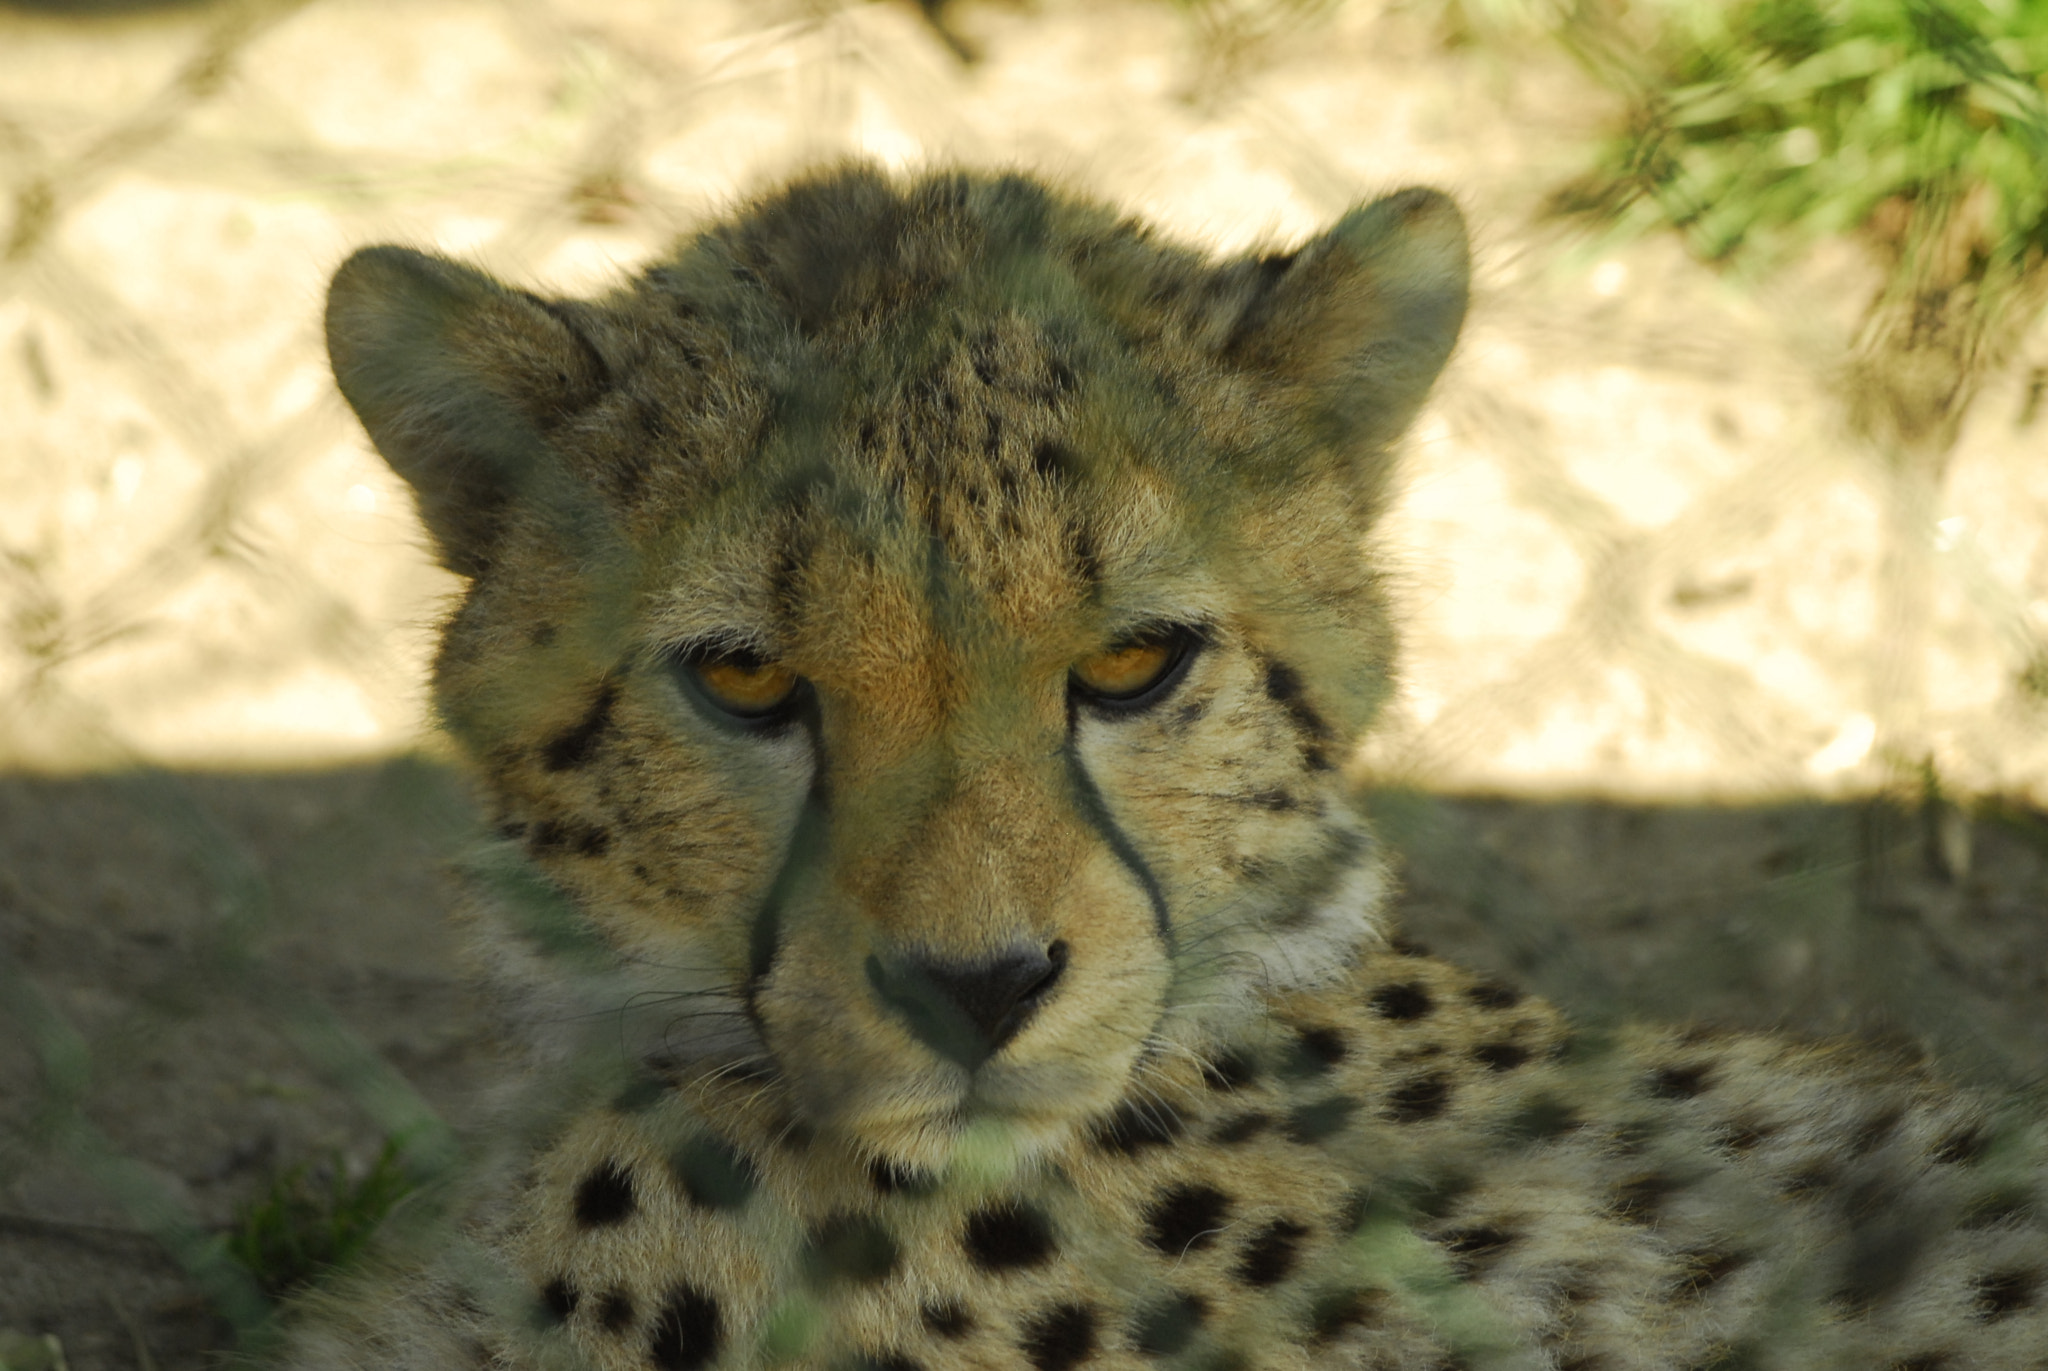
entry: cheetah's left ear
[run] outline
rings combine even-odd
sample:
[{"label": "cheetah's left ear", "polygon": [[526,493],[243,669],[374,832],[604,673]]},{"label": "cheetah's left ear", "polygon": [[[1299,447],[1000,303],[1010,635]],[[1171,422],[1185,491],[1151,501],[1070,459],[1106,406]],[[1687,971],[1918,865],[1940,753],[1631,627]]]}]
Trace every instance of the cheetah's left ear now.
[{"label": "cheetah's left ear", "polygon": [[1316,414],[1327,430],[1322,436],[1357,453],[1372,453],[1392,442],[1411,421],[1452,349],[1466,312],[1470,256],[1463,219],[1453,200],[1434,190],[1412,187],[1353,210],[1326,233],[1292,254],[1241,259],[1219,269],[1211,284],[1204,339],[1226,361],[1273,379]]}]

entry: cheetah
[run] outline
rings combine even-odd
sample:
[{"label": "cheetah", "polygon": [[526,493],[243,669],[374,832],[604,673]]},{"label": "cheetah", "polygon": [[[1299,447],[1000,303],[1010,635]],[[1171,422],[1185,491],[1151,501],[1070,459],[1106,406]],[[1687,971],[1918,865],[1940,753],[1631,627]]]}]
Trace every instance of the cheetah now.
[{"label": "cheetah", "polygon": [[806,175],[709,228],[602,300],[541,299],[447,260],[392,246],[360,250],[335,275],[325,325],[338,387],[416,501],[440,561],[467,580],[432,671],[439,716],[477,774],[493,834],[466,859],[464,920],[513,1054],[509,1099],[463,1182],[394,1236],[382,1263],[309,1302],[286,1360],[292,1368],[892,1371],[1993,1368],[2048,1367],[2040,1131],[1869,1047],[1659,1027],[1574,1029],[1538,999],[1410,949],[1384,926],[1388,868],[1345,762],[1391,690],[1394,632],[1368,535],[1388,499],[1395,446],[1450,353],[1468,302],[1467,234],[1447,196],[1412,188],[1360,206],[1301,247],[1215,260],[1027,176],[941,172],[903,180],[854,164]]}]

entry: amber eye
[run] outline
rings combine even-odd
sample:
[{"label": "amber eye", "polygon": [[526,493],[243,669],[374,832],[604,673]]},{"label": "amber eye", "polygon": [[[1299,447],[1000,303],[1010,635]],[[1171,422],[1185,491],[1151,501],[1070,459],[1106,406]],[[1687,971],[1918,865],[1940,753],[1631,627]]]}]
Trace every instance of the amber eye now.
[{"label": "amber eye", "polygon": [[1201,640],[1195,629],[1176,627],[1151,632],[1076,662],[1070,671],[1074,690],[1092,703],[1122,709],[1139,708],[1164,697],[1178,679],[1182,669]]},{"label": "amber eye", "polygon": [[739,650],[686,655],[676,664],[679,671],[686,673],[706,700],[720,710],[742,720],[760,720],[776,714],[792,700],[803,679],[781,663],[763,661],[753,654]]}]

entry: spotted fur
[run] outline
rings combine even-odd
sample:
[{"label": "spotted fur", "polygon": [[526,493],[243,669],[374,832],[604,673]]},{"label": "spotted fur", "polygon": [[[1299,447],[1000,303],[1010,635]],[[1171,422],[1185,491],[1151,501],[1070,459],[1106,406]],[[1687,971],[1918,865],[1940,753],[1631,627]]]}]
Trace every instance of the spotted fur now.
[{"label": "spotted fur", "polygon": [[[327,313],[336,377],[382,452],[412,485],[443,561],[470,579],[435,668],[442,718],[477,767],[498,837],[471,862],[469,921],[522,1061],[517,1096],[447,1222],[307,1315],[297,1367],[1073,1371],[1077,1368],[2039,1367],[2048,1287],[2036,1134],[1869,1052],[1649,1029],[1573,1034],[1539,1001],[1387,943],[1378,924],[1382,862],[1340,766],[1386,694],[1391,634],[1364,536],[1386,497],[1390,450],[1449,351],[1465,307],[1465,235],[1444,197],[1410,190],[1359,209],[1298,250],[1213,262],[1023,177],[937,175],[900,185],[859,167],[804,179],[709,230],[606,300],[548,302],[405,249],[367,249],[340,269]],[[735,716],[702,683],[709,660],[779,664],[802,681],[770,714]],[[1128,643],[1160,644],[1161,675],[1128,700],[1084,689],[1074,664]]]}]

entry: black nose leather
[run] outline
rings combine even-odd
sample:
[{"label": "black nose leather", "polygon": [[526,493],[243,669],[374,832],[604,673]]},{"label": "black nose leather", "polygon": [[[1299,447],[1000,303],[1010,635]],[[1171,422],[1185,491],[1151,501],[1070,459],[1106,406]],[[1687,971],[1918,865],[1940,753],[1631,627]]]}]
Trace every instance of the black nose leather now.
[{"label": "black nose leather", "polygon": [[963,963],[911,957],[886,964],[872,954],[867,960],[866,972],[879,998],[902,1018],[915,1036],[936,1052],[973,1070],[1013,1039],[1057,985],[1067,964],[1067,943],[1058,940],[1047,947],[1020,946],[981,962]]}]

